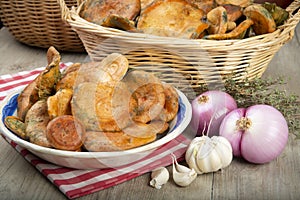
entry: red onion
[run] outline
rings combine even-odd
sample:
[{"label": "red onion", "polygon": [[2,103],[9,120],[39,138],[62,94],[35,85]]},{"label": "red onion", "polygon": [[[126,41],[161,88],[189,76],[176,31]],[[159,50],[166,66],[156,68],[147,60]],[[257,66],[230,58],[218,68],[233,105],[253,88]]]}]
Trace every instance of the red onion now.
[{"label": "red onion", "polygon": [[203,135],[203,134],[208,136],[219,135],[219,127],[222,121],[226,114],[233,110],[237,108],[236,102],[232,96],[225,92],[214,90],[212,91],[208,91],[203,93],[195,98],[192,102],[192,112],[193,112],[191,124],[192,128],[197,131],[197,135]]},{"label": "red onion", "polygon": [[288,125],[283,115],[274,107],[267,105],[255,105],[246,109],[242,108],[236,109],[227,114],[223,120],[220,127],[220,135],[226,138],[230,141],[233,151],[233,156],[239,156],[250,162],[260,164],[266,163],[278,157],[282,152],[288,141]]}]

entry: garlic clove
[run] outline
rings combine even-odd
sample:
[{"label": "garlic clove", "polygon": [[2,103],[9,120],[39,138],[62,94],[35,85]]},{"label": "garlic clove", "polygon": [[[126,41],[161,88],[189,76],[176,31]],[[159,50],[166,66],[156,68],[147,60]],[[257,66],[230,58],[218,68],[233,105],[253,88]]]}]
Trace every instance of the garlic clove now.
[{"label": "garlic clove", "polygon": [[190,169],[192,170],[190,172],[180,173],[173,173],[173,179],[176,184],[182,187],[185,187],[189,185],[196,179],[197,175],[197,174],[194,169]]},{"label": "garlic clove", "polygon": [[181,165],[177,162],[175,155],[173,158],[173,169],[175,166],[176,171],[182,173],[187,173],[191,171],[191,169],[185,166]]},{"label": "garlic clove", "polygon": [[196,179],[197,175],[197,174],[194,169],[191,169],[185,166],[178,164],[177,160],[176,160],[175,156],[172,157],[173,161],[173,169],[172,167],[173,175],[173,179],[176,184],[180,186],[185,187],[189,185]]},{"label": "garlic clove", "polygon": [[152,171],[151,175],[151,179],[150,184],[151,186],[157,189],[160,189],[162,186],[163,185],[167,183],[169,179],[169,174],[168,170],[164,167],[160,167]]},{"label": "garlic clove", "polygon": [[200,153],[197,154],[196,161],[197,165],[202,172],[204,173],[208,173],[217,171],[222,168],[222,163],[220,158],[216,151],[213,148],[210,152],[209,156],[206,155],[204,156]]},{"label": "garlic clove", "polygon": [[224,168],[230,165],[232,161],[233,157],[233,152],[232,147],[229,141],[225,138],[221,136],[217,137],[212,137],[212,140],[219,144],[220,145],[216,145],[215,151],[216,150],[220,156],[222,164],[222,168]]},{"label": "garlic clove", "polygon": [[186,152],[185,156],[185,160],[186,160],[188,165],[190,168],[195,170],[197,174],[203,174],[203,173],[198,167],[196,161],[196,156],[198,152],[196,147],[195,146],[191,146],[194,144],[190,145]]},{"label": "garlic clove", "polygon": [[193,156],[192,158],[189,158],[188,163],[189,167],[192,169],[194,169],[197,174],[203,174],[203,173],[199,168],[197,165],[196,160]]}]

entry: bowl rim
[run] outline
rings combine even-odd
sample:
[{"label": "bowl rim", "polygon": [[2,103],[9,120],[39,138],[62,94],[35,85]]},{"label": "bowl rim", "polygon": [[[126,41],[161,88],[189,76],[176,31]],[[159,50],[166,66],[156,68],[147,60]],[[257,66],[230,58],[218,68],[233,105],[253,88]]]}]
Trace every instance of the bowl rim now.
[{"label": "bowl rim", "polygon": [[192,108],[190,103],[188,99],[180,90],[176,89],[180,98],[182,102],[186,107],[183,116],[181,123],[173,130],[163,137],[155,141],[145,145],[131,149],[127,150],[120,151],[106,152],[79,152],[60,150],[41,146],[31,143],[28,141],[24,140],[17,136],[8,129],[3,122],[2,118],[3,116],[3,109],[12,98],[23,90],[23,88],[19,88],[9,94],[4,98],[0,104],[0,126],[1,134],[8,138],[22,147],[32,152],[47,154],[63,157],[84,158],[97,158],[114,157],[118,157],[126,155],[139,153],[143,153],[147,151],[153,150],[169,142],[174,139],[182,133],[186,129],[190,122],[192,117]]}]

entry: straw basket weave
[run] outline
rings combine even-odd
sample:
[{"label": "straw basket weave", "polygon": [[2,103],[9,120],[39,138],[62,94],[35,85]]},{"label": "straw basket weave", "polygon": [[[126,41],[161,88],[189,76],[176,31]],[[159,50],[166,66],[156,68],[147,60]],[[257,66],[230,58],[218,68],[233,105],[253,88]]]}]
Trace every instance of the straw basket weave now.
[{"label": "straw basket weave", "polygon": [[[49,48],[50,45],[55,46],[58,50],[65,51],[81,52],[85,51],[82,43],[77,34],[71,29],[70,25],[62,21],[60,7],[57,0],[38,1],[39,0],[0,0],[0,17],[5,27],[7,27],[14,37],[19,41],[28,45],[45,48]],[[77,0],[66,0],[66,5],[69,7],[77,5]]]},{"label": "straw basket weave", "polygon": [[282,45],[289,41],[294,36],[294,30],[300,19],[300,11],[296,9],[300,7],[300,0],[293,1],[287,10],[290,14],[289,19],[273,33],[261,35],[245,39],[237,40],[228,40],[216,41],[201,39],[194,40],[155,36],[138,33],[132,33],[116,29],[103,27],[89,22],[79,16],[80,8],[67,9],[63,0],[58,0],[62,8],[62,16],[78,34],[92,60],[98,61],[107,55],[114,52],[118,52],[123,54],[128,58],[131,68],[142,69],[148,71],[155,72],[162,80],[173,84],[178,88],[182,90],[189,88],[197,89],[202,83],[213,84],[223,82],[225,77],[230,76],[237,80],[241,80],[246,78],[250,79],[262,76],[272,58]]}]

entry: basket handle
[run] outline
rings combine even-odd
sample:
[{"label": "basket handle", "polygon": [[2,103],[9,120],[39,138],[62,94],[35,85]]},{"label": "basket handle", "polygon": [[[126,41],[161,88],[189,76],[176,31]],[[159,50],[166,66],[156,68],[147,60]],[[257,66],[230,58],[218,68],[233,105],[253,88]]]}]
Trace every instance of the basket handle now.
[{"label": "basket handle", "polygon": [[58,3],[60,7],[61,13],[61,17],[63,21],[68,21],[66,20],[71,18],[70,11],[66,4],[64,0],[57,0]]},{"label": "basket handle", "polygon": [[[73,7],[72,6],[71,11],[68,7],[65,2],[65,0],[57,0],[58,3],[60,7],[61,13],[61,17],[63,21],[69,21],[67,20],[72,19],[72,12],[75,12],[75,8]],[[77,6],[76,10],[78,11],[81,9],[79,9],[83,4],[86,0],[77,0]]]},{"label": "basket handle", "polygon": [[289,19],[288,19],[286,24],[289,24],[293,26],[294,29],[296,25],[297,25],[300,20],[300,0],[296,0],[292,2],[286,9],[289,13],[290,15]]},{"label": "basket handle", "polygon": [[292,39],[294,35],[294,31],[296,27],[300,20],[300,0],[296,0],[292,2],[286,9],[289,13],[290,16],[289,17],[287,21],[282,25],[278,28],[281,30],[281,35],[289,35],[289,37],[284,41],[282,42],[284,43]]},{"label": "basket handle", "polygon": [[296,0],[294,1],[285,9],[292,15],[296,14],[299,10],[300,6],[300,0]]}]

